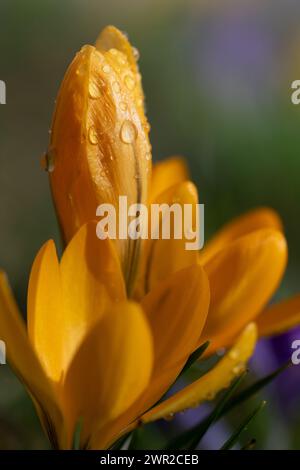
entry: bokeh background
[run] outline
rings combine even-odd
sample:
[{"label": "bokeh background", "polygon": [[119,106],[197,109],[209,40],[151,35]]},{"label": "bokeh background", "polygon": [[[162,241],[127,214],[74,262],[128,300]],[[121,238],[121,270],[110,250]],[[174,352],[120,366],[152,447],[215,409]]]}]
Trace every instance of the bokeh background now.
[{"label": "bokeh background", "polygon": [[[151,134],[154,161],[175,154],[185,155],[190,166],[192,178],[198,185],[201,201],[206,204],[206,238],[227,220],[255,206],[268,205],[278,210],[284,220],[289,247],[289,263],[287,273],[278,295],[284,297],[299,291],[300,263],[299,231],[300,169],[300,108],[291,104],[291,82],[300,78],[300,3],[295,0],[131,0],[0,0],[0,78],[7,83],[7,104],[0,107],[0,265],[7,271],[20,305],[25,313],[27,281],[32,260],[42,243],[49,238],[60,240],[46,176],[40,165],[40,157],[47,147],[49,127],[56,94],[66,68],[77,50],[85,43],[93,43],[101,29],[108,24],[113,24],[128,32],[130,39],[140,52],[140,64],[147,101],[147,111],[152,128]],[[269,401],[266,408],[249,428],[244,440],[256,436],[258,449],[300,449],[300,367],[294,366],[260,394]],[[48,446],[26,393],[7,366],[0,366],[0,449],[44,448]],[[291,356],[291,341],[300,337],[300,328],[288,334],[260,343],[251,364],[252,380],[272,370]],[[197,422],[204,409],[191,411],[167,423],[145,429],[141,437],[141,446],[156,447],[170,435]],[[253,406],[251,402],[214,427],[206,436],[203,445],[214,450],[221,446],[232,429]]]}]

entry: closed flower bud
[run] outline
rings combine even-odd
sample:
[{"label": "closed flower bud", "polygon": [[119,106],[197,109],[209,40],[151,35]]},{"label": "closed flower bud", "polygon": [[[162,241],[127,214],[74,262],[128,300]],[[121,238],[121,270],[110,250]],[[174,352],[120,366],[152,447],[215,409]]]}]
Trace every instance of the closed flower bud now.
[{"label": "closed flower bud", "polygon": [[[119,196],[127,196],[128,205],[147,202],[148,185],[151,172],[151,149],[148,137],[149,127],[144,112],[144,100],[141,85],[141,79],[135,59],[136,54],[124,34],[113,27],[107,27],[100,36],[95,46],[84,46],[74,59],[67,71],[60,88],[53,119],[50,144],[47,154],[47,162],[52,192],[65,243],[67,243],[81,226],[88,221],[95,219],[97,207],[103,203],[111,203],[118,209]],[[117,245],[125,276],[130,277],[137,259],[138,245],[131,240],[118,240]]]}]

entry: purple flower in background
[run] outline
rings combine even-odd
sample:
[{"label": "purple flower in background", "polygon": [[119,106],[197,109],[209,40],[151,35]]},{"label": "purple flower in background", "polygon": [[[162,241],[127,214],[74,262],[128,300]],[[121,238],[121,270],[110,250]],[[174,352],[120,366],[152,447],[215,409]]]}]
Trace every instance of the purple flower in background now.
[{"label": "purple flower in background", "polygon": [[226,10],[222,9],[215,15],[205,18],[205,23],[196,25],[194,58],[196,55],[196,73],[199,78],[201,86],[209,97],[222,103],[226,106],[233,108],[248,106],[252,106],[265,100],[270,100],[277,81],[279,64],[276,44],[277,40],[276,35],[272,28],[272,15],[264,16],[263,11],[258,14],[259,5],[235,5]]},{"label": "purple flower in background", "polygon": [[[300,339],[300,326],[288,332],[270,339],[261,340],[257,345],[255,354],[251,360],[251,368],[260,376],[266,375],[290,360],[293,350],[291,346],[295,339]],[[276,393],[280,406],[285,413],[292,413],[295,406],[298,405],[300,393],[300,365],[298,366],[294,365],[280,375],[273,384],[274,391]]]}]

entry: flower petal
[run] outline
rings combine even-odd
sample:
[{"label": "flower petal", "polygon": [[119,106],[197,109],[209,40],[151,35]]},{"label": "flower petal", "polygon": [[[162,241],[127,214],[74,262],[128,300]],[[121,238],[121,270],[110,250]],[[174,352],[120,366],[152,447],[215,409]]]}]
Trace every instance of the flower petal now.
[{"label": "flower petal", "polygon": [[282,333],[300,324],[300,294],[291,298],[270,306],[263,311],[255,320],[258,328],[258,332],[259,336],[268,336]]},{"label": "flower petal", "polygon": [[155,364],[157,368],[157,372],[186,359],[193,351],[199,339],[206,320],[209,304],[209,285],[206,273],[200,266],[194,265],[177,272],[164,281],[159,284],[142,299],[142,306],[147,315],[151,328],[154,340],[155,348]]},{"label": "flower petal", "polygon": [[31,342],[49,378],[55,381],[59,381],[62,371],[62,354],[63,344],[60,333],[64,311],[62,303],[61,282],[59,265],[54,242],[50,240],[42,246],[35,259],[31,271],[28,290],[27,309],[28,334]]},{"label": "flower petal", "polygon": [[125,298],[125,291],[119,262],[112,243],[109,239],[99,240],[96,235],[95,224],[91,223],[82,227],[73,238],[64,253],[60,264],[64,315],[61,321],[61,326],[57,334],[62,345],[64,354],[61,362],[62,370],[66,371],[70,361],[82,340],[104,313],[111,299],[118,300]]},{"label": "flower petal", "polygon": [[144,414],[140,421],[144,423],[152,422],[162,418],[166,418],[186,409],[200,405],[202,402],[213,399],[219,391],[228,387],[233,379],[244,371],[246,363],[251,356],[255,346],[257,334],[255,324],[251,323],[245,329],[229,352],[221,359],[219,363],[203,376],[182,390]]},{"label": "flower petal", "polygon": [[18,377],[23,382],[29,393],[32,397],[43,425],[53,446],[60,446],[62,449],[65,445],[64,437],[64,430],[61,412],[57,403],[56,395],[53,383],[48,380],[37,357],[34,352],[28,338],[25,326],[10,289],[5,273],[0,272],[0,339],[5,342],[8,361]]},{"label": "flower petal", "polygon": [[144,96],[141,84],[141,78],[138,67],[136,57],[138,53],[136,49],[132,47],[126,35],[113,26],[108,26],[103,29],[98,38],[95,45],[96,49],[103,53],[110,52],[115,58],[118,63],[124,67],[129,75],[134,77],[136,85],[132,90],[136,106],[142,119],[144,119]]},{"label": "flower petal", "polygon": [[158,162],[153,166],[151,183],[150,190],[150,199],[153,201],[162,193],[173,185],[181,183],[189,179],[189,174],[187,166],[185,161],[183,157],[178,156],[174,156],[169,158],[162,161]]},{"label": "flower petal", "polygon": [[267,228],[271,228],[282,231],[282,223],[278,214],[273,209],[262,207],[248,212],[234,219],[222,228],[217,233],[206,245],[202,251],[201,249],[199,256],[201,264],[205,264],[219,251],[238,238],[260,229]]},{"label": "flower petal", "polygon": [[[51,170],[49,174],[53,196],[65,241],[68,242],[80,227],[85,223],[95,219],[97,207],[103,203],[111,204],[118,209],[118,196],[126,196],[128,205],[148,202],[148,186],[151,175],[151,149],[148,137],[149,128],[141,106],[136,103],[136,87],[140,86],[136,77],[132,72],[126,55],[115,49],[101,52],[91,46],[85,46],[76,56],[69,67],[60,89],[53,121],[48,159],[52,160]],[[139,241],[125,240],[117,240],[117,246],[126,280],[130,285],[134,277],[140,248]]]},{"label": "flower petal", "polygon": [[189,356],[197,346],[207,314],[209,301],[209,287],[206,274],[199,266],[195,265],[176,273],[161,283],[143,299],[142,306],[146,313],[151,327],[154,345],[154,361],[153,370],[149,386],[143,393],[122,416],[109,425],[105,431],[95,434],[90,445],[92,449],[106,448],[122,434],[128,430],[130,425],[140,415],[151,406],[156,403],[174,382],[181,371]]},{"label": "flower petal", "polygon": [[256,317],[269,300],[281,280],[286,265],[287,253],[287,247],[285,239],[281,232],[269,229],[263,229],[240,238],[222,250],[204,266],[209,278],[211,293],[211,301],[208,319],[203,332],[202,342],[208,339],[212,341],[209,352],[214,352],[217,348],[227,346],[238,332],[242,328]]},{"label": "flower petal", "polygon": [[[180,207],[182,212],[182,217],[179,222],[182,228],[182,235],[180,239],[175,239],[174,234],[174,227],[176,222],[168,210],[160,219],[160,227],[170,218],[170,239],[163,239],[160,233],[159,239],[150,239],[146,245],[143,260],[144,264],[140,275],[137,290],[139,296],[147,292],[155,287],[160,282],[177,271],[197,263],[198,257],[198,251],[187,249],[186,244],[191,242],[186,235],[196,230],[196,217],[198,198],[197,190],[191,182],[187,181],[174,186],[165,191],[155,200],[155,204],[161,205],[165,204],[170,210],[174,204]],[[187,222],[186,226],[183,228],[184,205],[190,205],[192,208],[192,217]]]},{"label": "flower petal", "polygon": [[88,440],[94,432],[98,431],[109,422],[116,418],[132,404],[147,386],[150,378],[153,359],[151,332],[143,312],[137,304],[126,302],[113,305],[112,310],[108,311],[84,339],[75,356],[68,370],[64,383],[65,395],[65,406],[71,431],[79,418],[83,418],[82,445],[86,445]]},{"label": "flower petal", "polygon": [[142,300],[142,306],[146,313],[151,327],[154,343],[154,363],[151,386],[141,398],[139,406],[142,411],[155,403],[167,390],[174,382],[190,355],[198,346],[202,331],[206,321],[210,297],[208,280],[205,271],[194,265],[177,272],[161,283]]},{"label": "flower petal", "polygon": [[38,254],[33,265],[29,283],[28,300],[28,322],[30,338],[40,359],[48,374],[55,381],[59,381],[79,343],[95,322],[99,320],[110,300],[121,300],[125,298],[125,289],[118,258],[114,250],[114,245],[108,240],[99,240],[96,236],[95,224],[91,223],[82,227],[72,239],[65,251],[59,266],[54,243],[50,241],[44,245]]}]

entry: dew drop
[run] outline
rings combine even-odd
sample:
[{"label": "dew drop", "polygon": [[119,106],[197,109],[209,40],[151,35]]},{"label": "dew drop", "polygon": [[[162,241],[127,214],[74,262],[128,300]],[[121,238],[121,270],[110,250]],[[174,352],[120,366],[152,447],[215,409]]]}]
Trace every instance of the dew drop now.
[{"label": "dew drop", "polygon": [[126,87],[131,91],[135,88],[135,81],[134,77],[133,77],[130,75],[126,75],[124,79]]},{"label": "dew drop", "polygon": [[114,48],[111,48],[109,51],[110,54],[115,56],[118,55],[118,50]]},{"label": "dew drop", "polygon": [[149,121],[145,121],[144,126],[145,132],[149,133],[151,129],[151,127],[149,123],[147,122]]},{"label": "dew drop", "polygon": [[49,150],[42,156],[41,161],[41,165],[44,170],[50,173],[51,173],[54,171],[55,165],[55,153],[53,149],[51,150]]},{"label": "dew drop", "polygon": [[174,413],[171,413],[167,415],[163,418],[167,421],[171,421],[174,417]]},{"label": "dew drop", "polygon": [[127,104],[125,102],[121,102],[120,105],[120,109],[125,112],[127,108]]},{"label": "dew drop", "polygon": [[234,375],[237,375],[243,372],[245,365],[244,367],[244,363],[240,362],[242,363],[240,363],[233,367],[232,371]]},{"label": "dew drop", "polygon": [[140,55],[139,50],[135,47],[132,48],[132,49],[135,60],[138,61],[140,59]]},{"label": "dew drop", "polygon": [[89,140],[92,145],[96,145],[98,142],[98,138],[96,130],[94,126],[91,126],[88,131],[88,136]]},{"label": "dew drop", "polygon": [[122,125],[121,127],[120,134],[121,141],[127,144],[133,143],[136,140],[137,136],[137,130],[135,126],[131,121],[127,120],[125,120]]},{"label": "dew drop", "polygon": [[117,58],[118,61],[120,65],[124,65],[126,64],[126,60],[125,56],[121,53],[120,52]]},{"label": "dew drop", "polygon": [[217,355],[221,357],[225,354],[226,350],[225,348],[219,348],[216,352]]},{"label": "dew drop", "polygon": [[231,350],[228,354],[230,359],[236,360],[238,357],[238,351],[234,350]]},{"label": "dew drop", "polygon": [[110,66],[107,64],[105,64],[102,68],[103,72],[105,73],[109,73],[110,71]]},{"label": "dew drop", "polygon": [[100,98],[101,94],[101,92],[99,88],[96,83],[92,82],[90,82],[89,85],[89,97],[92,99],[96,99]]},{"label": "dew drop", "polygon": [[120,85],[118,82],[114,82],[112,86],[114,91],[117,93],[120,93],[121,90]]},{"label": "dew drop", "polygon": [[151,159],[151,153],[149,152],[145,154],[147,155],[145,157],[147,161],[150,161]]}]

